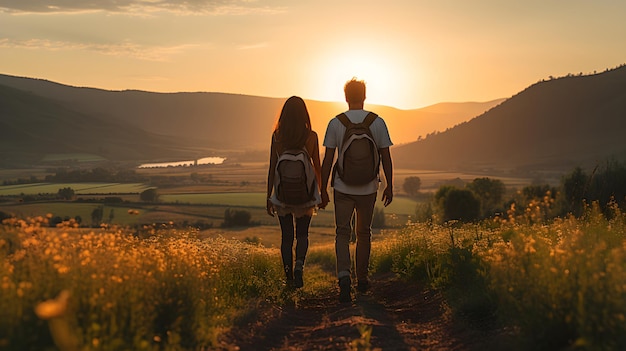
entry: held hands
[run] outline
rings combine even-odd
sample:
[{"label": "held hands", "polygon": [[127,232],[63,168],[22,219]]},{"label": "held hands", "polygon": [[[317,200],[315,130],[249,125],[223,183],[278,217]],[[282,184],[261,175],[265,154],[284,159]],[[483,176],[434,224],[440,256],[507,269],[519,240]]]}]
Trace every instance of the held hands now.
[{"label": "held hands", "polygon": [[381,202],[382,200],[385,207],[386,207],[392,202],[393,198],[393,191],[392,187],[387,186],[384,191],[382,195]]},{"label": "held hands", "polygon": [[321,198],[321,203],[317,205],[319,209],[325,209],[329,202],[329,195],[327,191],[325,190],[324,190],[320,192]]}]

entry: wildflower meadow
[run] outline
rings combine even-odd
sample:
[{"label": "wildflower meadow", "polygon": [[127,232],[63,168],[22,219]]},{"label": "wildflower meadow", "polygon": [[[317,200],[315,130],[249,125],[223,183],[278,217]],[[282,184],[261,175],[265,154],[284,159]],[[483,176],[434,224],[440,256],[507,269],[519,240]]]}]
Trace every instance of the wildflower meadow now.
[{"label": "wildflower meadow", "polygon": [[111,228],[86,233],[45,227],[46,217],[6,221],[0,233],[0,254],[2,258],[0,269],[2,298],[0,302],[0,347],[13,350],[46,350],[56,343],[64,350],[90,349],[97,350],[164,350],[199,349],[215,345],[218,333],[231,322],[238,310],[253,297],[262,296],[269,298],[278,290],[280,267],[278,258],[259,247],[222,239],[198,240],[193,231],[155,230],[145,238],[139,238],[128,231]]},{"label": "wildflower meadow", "polygon": [[[226,239],[200,239],[193,229],[182,230],[153,228],[140,236],[129,230],[112,227],[88,231],[71,228],[47,228],[46,217],[6,220],[0,231],[0,312],[0,348],[15,350],[77,350],[202,350],[216,347],[220,335],[260,301],[285,303],[278,250]],[[602,211],[597,204],[587,205],[582,216],[550,219],[540,218],[540,209],[531,209],[507,218],[492,218],[474,223],[409,223],[403,229],[374,241],[371,264],[372,274],[393,272],[400,280],[415,281],[444,293],[454,315],[477,327],[504,328],[515,335],[520,349],[555,349],[614,350],[626,348],[626,217],[617,205],[609,205],[610,211]],[[308,264],[330,272],[333,268],[333,246],[312,247]],[[307,281],[310,295],[334,285],[330,274],[318,276],[329,284]]]},{"label": "wildflower meadow", "polygon": [[406,279],[422,281],[432,287],[445,291],[452,308],[458,316],[463,316],[470,323],[497,325],[513,331],[518,337],[519,348],[531,350],[557,350],[571,347],[582,350],[623,350],[626,346],[626,217],[616,204],[609,204],[609,213],[603,213],[597,203],[585,207],[583,216],[540,221],[541,207],[533,205],[521,215],[504,219],[495,218],[472,224],[448,223],[441,225],[426,223],[411,224],[394,237],[378,243],[375,249],[374,266],[381,271],[392,271]]}]

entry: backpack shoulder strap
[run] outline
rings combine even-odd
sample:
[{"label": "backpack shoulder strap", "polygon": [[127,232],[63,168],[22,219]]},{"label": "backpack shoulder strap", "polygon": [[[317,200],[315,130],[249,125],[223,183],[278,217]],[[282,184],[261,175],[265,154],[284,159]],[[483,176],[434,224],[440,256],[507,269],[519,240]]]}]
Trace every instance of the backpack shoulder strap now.
[{"label": "backpack shoulder strap", "polygon": [[353,124],[349,119],[345,113],[342,113],[336,116],[343,125],[347,128],[351,125]]},{"label": "backpack shoulder strap", "polygon": [[[361,123],[366,126],[369,127],[373,122],[375,120],[379,117],[376,113],[370,112],[369,112],[365,119]],[[347,128],[351,125],[355,124],[353,123],[352,123],[345,113],[342,113],[336,116],[343,125]]]},{"label": "backpack shoulder strap", "polygon": [[370,112],[368,114],[362,123],[366,126],[369,127],[373,122],[375,120],[379,117],[376,113]]}]

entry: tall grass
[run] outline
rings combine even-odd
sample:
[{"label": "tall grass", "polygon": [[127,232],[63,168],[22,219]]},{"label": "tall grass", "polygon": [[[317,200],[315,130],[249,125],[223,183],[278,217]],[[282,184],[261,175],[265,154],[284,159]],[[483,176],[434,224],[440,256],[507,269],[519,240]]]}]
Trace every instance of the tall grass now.
[{"label": "tall grass", "polygon": [[598,205],[594,204],[586,209],[584,216],[580,219],[570,218],[556,220],[551,224],[515,225],[502,227],[505,240],[479,251],[485,265],[491,288],[498,297],[498,305],[503,317],[515,320],[525,333],[531,343],[550,349],[559,348],[571,344],[587,349],[622,349],[626,348],[626,241],[626,218],[616,206],[612,207],[612,218],[608,219],[602,215]]},{"label": "tall grass", "polygon": [[[255,297],[278,298],[281,273],[277,255],[261,248],[237,242],[219,239],[198,240],[193,231],[162,230],[145,239],[138,238],[123,230],[109,229],[99,232],[79,232],[75,230],[53,230],[45,228],[46,219],[41,217],[25,220],[13,220],[0,229],[0,289],[2,296],[0,300],[0,348],[19,350],[46,350],[53,345],[45,318],[65,318],[78,345],[98,350],[163,350],[196,349],[215,346],[220,330],[229,326],[239,309]],[[55,304],[53,299],[61,292],[71,295],[66,306]],[[35,313],[35,306],[39,306],[40,319]],[[50,300],[47,305],[40,302]]]},{"label": "tall grass", "polygon": [[609,220],[603,215],[598,205],[588,206],[584,217],[559,219],[542,223],[536,211],[525,211],[523,215],[506,221],[496,220],[485,221],[478,224],[451,224],[444,226],[421,224],[410,225],[395,237],[377,244],[373,251],[372,267],[378,271],[391,271],[406,279],[420,281],[429,286],[445,290],[456,312],[474,321],[500,323],[519,330],[522,348],[551,350],[572,347],[594,350],[626,349],[626,222],[626,216],[614,204]]},{"label": "tall grass", "polygon": [[[197,350],[215,347],[220,333],[236,320],[254,315],[241,313],[260,299],[290,303],[335,287],[333,245],[312,247],[307,258],[307,286],[295,295],[285,294],[281,284],[283,275],[278,251],[222,239],[199,240],[193,230],[153,229],[147,238],[139,238],[124,230],[112,228],[87,232],[80,229],[46,229],[46,217],[24,220],[11,219],[0,231],[0,349],[39,350],[52,349],[66,329],[72,331],[65,341],[65,351],[78,344],[84,349],[115,350]],[[449,223],[442,225],[427,223],[410,224],[396,234],[373,242],[372,272],[394,272],[399,276],[445,292],[455,313],[480,326],[487,322],[517,331],[521,348],[550,350],[568,348],[595,350],[626,349],[626,216],[614,203],[608,216],[596,205],[587,206],[584,215],[547,221],[539,203],[524,211],[510,211],[510,217],[471,224]]]}]

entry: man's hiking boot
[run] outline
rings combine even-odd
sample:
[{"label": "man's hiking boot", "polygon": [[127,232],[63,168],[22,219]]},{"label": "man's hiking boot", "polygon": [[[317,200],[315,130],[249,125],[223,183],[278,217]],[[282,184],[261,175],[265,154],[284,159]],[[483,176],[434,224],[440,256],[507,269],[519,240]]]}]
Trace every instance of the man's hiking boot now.
[{"label": "man's hiking boot", "polygon": [[352,299],[351,294],[351,282],[350,277],[344,277],[339,279],[339,286],[340,290],[339,295],[339,302],[342,303],[350,303]]},{"label": "man's hiking boot", "polygon": [[357,291],[360,293],[365,294],[369,289],[369,281],[365,280],[366,281],[359,281],[357,284]]},{"label": "man's hiking boot", "polygon": [[303,286],[303,270],[301,269],[298,269],[294,270],[294,284],[295,288],[302,288]]}]

